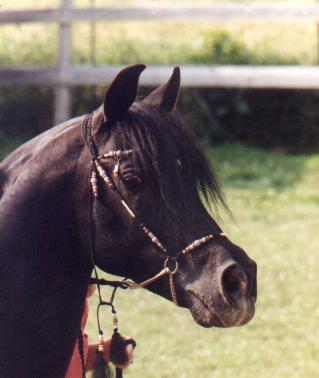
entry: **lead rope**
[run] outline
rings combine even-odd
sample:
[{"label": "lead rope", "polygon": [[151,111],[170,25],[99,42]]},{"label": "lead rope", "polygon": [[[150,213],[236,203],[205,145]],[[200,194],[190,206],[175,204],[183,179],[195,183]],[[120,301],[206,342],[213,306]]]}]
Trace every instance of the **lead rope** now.
[{"label": "lead rope", "polygon": [[[116,291],[120,285],[113,288],[111,299],[107,302],[101,301],[97,307],[97,312],[96,312],[98,328],[99,335],[99,339],[98,352],[99,356],[97,358],[98,362],[102,364],[102,369],[105,371],[108,367],[108,363],[104,360],[103,356],[104,350],[104,335],[101,327],[99,314],[101,307],[106,306],[110,307],[111,309],[113,324],[113,333],[110,346],[110,350],[109,354],[110,360],[116,367],[116,378],[122,378],[122,369],[117,366],[119,365],[123,365],[127,362],[127,358],[125,354],[125,349],[128,344],[132,344],[134,349],[137,343],[132,339],[124,340],[119,332],[118,318],[117,313],[115,309],[114,302]],[[97,375],[98,377],[102,377],[102,375]],[[96,376],[93,374],[93,378]]]}]

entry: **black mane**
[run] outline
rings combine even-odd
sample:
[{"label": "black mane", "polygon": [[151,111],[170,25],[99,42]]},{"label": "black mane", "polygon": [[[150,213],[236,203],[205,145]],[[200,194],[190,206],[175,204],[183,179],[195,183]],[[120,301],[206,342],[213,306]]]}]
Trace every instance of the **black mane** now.
[{"label": "black mane", "polygon": [[[187,208],[187,200],[184,196],[185,190],[185,181],[195,189],[208,206],[214,205],[215,210],[219,204],[227,208],[222,191],[206,157],[193,134],[174,113],[169,113],[157,107],[141,102],[134,103],[125,116],[111,126],[111,132],[115,137],[117,148],[127,149],[131,148],[135,150],[134,161],[135,168],[143,175],[151,176],[155,181],[163,199],[168,206],[176,212]],[[182,169],[182,176],[178,173],[178,169]]]}]

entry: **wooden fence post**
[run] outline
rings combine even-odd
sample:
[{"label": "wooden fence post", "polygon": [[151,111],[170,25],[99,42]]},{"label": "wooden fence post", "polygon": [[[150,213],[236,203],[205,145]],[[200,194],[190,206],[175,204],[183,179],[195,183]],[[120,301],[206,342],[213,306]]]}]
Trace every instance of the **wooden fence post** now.
[{"label": "wooden fence post", "polygon": [[[96,55],[96,25],[95,21],[92,21],[90,24],[90,64],[95,66],[97,64]],[[95,8],[96,3],[95,0],[91,0],[90,2],[91,8]]]},{"label": "wooden fence post", "polygon": [[[60,22],[59,31],[57,57],[57,66],[59,81],[55,89],[54,110],[54,123],[57,124],[69,119],[71,114],[71,94],[69,85],[64,83],[67,79],[72,63],[72,23],[66,22]],[[61,0],[61,4],[60,7],[62,11],[72,8],[73,0]]]}]

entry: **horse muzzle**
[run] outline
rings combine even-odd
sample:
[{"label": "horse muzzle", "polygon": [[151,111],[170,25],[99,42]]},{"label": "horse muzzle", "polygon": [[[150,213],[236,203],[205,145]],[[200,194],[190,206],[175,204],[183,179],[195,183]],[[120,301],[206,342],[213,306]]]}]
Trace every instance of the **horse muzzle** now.
[{"label": "horse muzzle", "polygon": [[254,315],[256,298],[254,297],[252,287],[257,283],[249,281],[247,276],[237,263],[231,262],[219,268],[214,276],[214,279],[207,281],[207,274],[197,280],[185,285],[188,306],[195,321],[200,325],[204,327],[232,327],[244,325],[252,319]]}]

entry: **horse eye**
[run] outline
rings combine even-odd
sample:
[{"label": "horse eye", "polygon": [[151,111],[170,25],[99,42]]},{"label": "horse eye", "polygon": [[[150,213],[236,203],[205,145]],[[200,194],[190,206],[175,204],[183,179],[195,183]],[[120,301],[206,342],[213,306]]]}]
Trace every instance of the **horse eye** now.
[{"label": "horse eye", "polygon": [[139,176],[130,174],[132,175],[123,176],[123,180],[130,190],[135,190],[141,187],[142,181],[142,180]]}]

